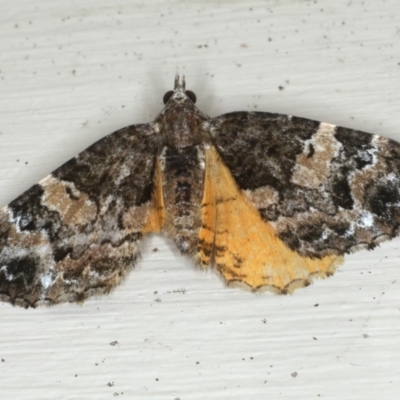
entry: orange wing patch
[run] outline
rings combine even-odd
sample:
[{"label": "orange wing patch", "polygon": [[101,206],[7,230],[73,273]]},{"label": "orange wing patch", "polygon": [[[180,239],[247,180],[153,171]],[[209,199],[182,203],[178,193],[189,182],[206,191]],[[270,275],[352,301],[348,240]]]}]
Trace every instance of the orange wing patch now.
[{"label": "orange wing patch", "polygon": [[154,176],[154,188],[148,212],[148,215],[146,223],[142,230],[142,234],[151,233],[149,232],[159,233],[164,224],[165,216],[165,211],[163,195],[162,184],[162,177],[160,164],[158,159],[156,162]]},{"label": "orange wing patch", "polygon": [[280,293],[289,293],[297,288],[308,285],[313,277],[325,277],[331,275],[335,270],[336,266],[343,262],[343,257],[335,255],[327,256],[320,259],[315,259],[304,257],[288,248],[275,234],[273,226],[263,221],[258,212],[249,202],[238,188],[230,172],[220,158],[215,148],[211,146],[206,153],[206,166],[204,195],[202,207],[202,220],[203,224],[199,234],[199,260],[202,265],[209,265],[213,257],[217,269],[225,279],[228,285],[245,285],[254,290],[265,288]]}]

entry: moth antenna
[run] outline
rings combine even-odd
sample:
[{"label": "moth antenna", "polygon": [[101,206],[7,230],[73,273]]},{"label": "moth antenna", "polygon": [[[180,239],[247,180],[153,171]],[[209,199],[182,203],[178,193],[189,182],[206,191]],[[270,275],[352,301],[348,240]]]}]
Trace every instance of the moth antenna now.
[{"label": "moth antenna", "polygon": [[178,73],[175,77],[174,90],[180,89],[184,91],[185,91],[185,76],[182,76],[182,82],[180,82],[180,78]]}]

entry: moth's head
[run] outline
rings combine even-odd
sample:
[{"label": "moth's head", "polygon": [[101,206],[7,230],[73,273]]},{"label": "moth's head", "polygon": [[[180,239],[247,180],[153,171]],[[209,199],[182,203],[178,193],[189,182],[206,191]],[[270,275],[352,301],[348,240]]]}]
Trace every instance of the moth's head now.
[{"label": "moth's head", "polygon": [[188,90],[186,90],[185,85],[185,77],[183,76],[181,82],[179,75],[176,75],[175,80],[174,86],[174,90],[173,90],[166,92],[163,98],[163,101],[165,105],[172,99],[176,101],[177,102],[183,102],[189,100],[194,104],[196,103],[196,96],[192,91]]},{"label": "moth's head", "polygon": [[178,74],[175,79],[175,83],[174,90],[167,92],[164,96],[164,100],[165,106],[156,121],[159,125],[159,128],[163,135],[166,144],[177,149],[184,148],[200,144],[203,140],[203,122],[209,119],[195,106],[196,98],[193,92],[185,89],[185,79],[183,76],[181,82]]}]

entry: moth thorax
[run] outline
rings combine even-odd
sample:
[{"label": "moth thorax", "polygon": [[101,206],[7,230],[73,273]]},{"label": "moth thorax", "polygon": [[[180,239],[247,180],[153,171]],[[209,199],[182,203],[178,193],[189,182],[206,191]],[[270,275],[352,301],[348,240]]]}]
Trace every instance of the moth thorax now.
[{"label": "moth thorax", "polygon": [[164,131],[166,143],[169,146],[177,148],[185,148],[197,145],[203,142],[202,128],[203,120],[200,116],[195,113],[184,113],[183,118],[175,118],[175,112],[167,114],[164,119]]}]

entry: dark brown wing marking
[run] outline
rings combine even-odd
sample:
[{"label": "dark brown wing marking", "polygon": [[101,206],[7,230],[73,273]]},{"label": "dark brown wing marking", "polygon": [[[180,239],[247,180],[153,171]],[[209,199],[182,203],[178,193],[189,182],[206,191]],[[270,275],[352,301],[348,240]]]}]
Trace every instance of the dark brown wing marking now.
[{"label": "dark brown wing marking", "polygon": [[224,115],[211,120],[211,134],[217,149],[238,184],[250,201],[259,211],[263,219],[273,224],[279,238],[291,248],[303,255],[320,258],[332,254],[340,255],[364,247],[370,249],[380,242],[398,235],[400,220],[400,144],[390,139],[358,131],[300,118],[276,114],[238,112]]},{"label": "dark brown wing marking", "polygon": [[153,124],[132,126],[122,129],[100,140],[56,170],[50,175],[32,187],[0,211],[0,299],[23,307],[35,306],[40,303],[53,304],[65,301],[82,301],[92,294],[109,292],[135,263],[139,255],[139,242],[146,228],[151,211],[155,164],[158,146]]}]

